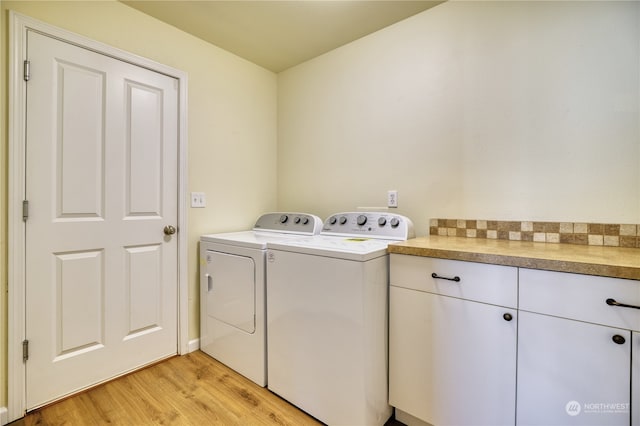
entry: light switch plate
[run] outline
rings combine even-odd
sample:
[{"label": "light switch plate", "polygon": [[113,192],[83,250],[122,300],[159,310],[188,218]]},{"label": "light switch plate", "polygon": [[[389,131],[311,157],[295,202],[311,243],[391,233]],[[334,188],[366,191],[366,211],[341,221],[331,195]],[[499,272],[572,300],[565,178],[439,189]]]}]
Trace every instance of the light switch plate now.
[{"label": "light switch plate", "polygon": [[202,208],[206,207],[206,197],[204,192],[191,192],[191,207],[194,208]]}]

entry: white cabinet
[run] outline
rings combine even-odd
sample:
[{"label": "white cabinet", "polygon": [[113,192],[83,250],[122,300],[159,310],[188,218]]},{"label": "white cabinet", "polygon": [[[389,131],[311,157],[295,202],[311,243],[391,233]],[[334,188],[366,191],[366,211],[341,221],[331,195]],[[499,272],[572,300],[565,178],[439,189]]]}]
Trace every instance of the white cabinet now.
[{"label": "white cabinet", "polygon": [[631,402],[633,408],[631,412],[632,416],[631,425],[640,425],[640,333],[636,332],[632,332],[632,367],[631,390],[632,401]]},{"label": "white cabinet", "polygon": [[[436,425],[513,425],[515,420],[517,310],[517,268],[391,254],[389,394],[391,405],[421,420]],[[459,277],[459,281],[446,280],[454,277]],[[443,277],[433,279],[432,274]]]},{"label": "white cabinet", "polygon": [[629,370],[631,359],[631,331],[578,321],[521,311],[519,315],[517,425],[585,425],[630,425],[630,404]]},{"label": "white cabinet", "polygon": [[441,425],[640,425],[640,308],[640,281],[609,278],[395,254],[391,254],[390,282],[389,387],[390,404],[412,421]]},{"label": "white cabinet", "polygon": [[[640,310],[606,304],[611,299],[630,305],[640,305],[640,284],[636,281],[525,269],[520,269],[519,280],[520,294],[518,342],[518,362],[517,425],[630,425],[632,394],[637,404],[638,398],[638,362],[640,345],[636,331],[640,328]],[[630,376],[635,383],[630,386]],[[637,418],[632,424],[638,425]]]}]

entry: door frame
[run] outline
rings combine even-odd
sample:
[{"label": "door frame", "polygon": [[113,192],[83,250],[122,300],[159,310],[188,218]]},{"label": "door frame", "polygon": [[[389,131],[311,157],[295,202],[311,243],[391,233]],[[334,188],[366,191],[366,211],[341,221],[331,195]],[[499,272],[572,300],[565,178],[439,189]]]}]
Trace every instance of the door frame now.
[{"label": "door frame", "polygon": [[172,77],[178,80],[178,215],[178,266],[178,285],[177,306],[178,317],[177,350],[179,355],[189,353],[188,328],[187,213],[187,73],[108,45],[9,10],[9,56],[8,187],[8,343],[7,347],[8,385],[8,422],[24,417],[26,407],[26,367],[22,359],[22,343],[25,339],[26,313],[25,283],[26,253],[25,224],[22,217],[22,206],[26,191],[25,139],[26,135],[26,86],[24,82],[23,62],[26,58],[27,34],[29,30],[138,66]]}]

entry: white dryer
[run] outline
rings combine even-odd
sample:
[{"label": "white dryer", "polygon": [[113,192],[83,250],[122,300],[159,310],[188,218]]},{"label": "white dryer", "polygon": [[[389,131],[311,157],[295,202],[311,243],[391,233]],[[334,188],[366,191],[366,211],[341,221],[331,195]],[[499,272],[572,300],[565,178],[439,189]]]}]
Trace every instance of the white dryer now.
[{"label": "white dryer", "polygon": [[322,232],[317,236],[268,243],[267,292],[268,365],[269,389],[328,425],[382,425],[391,417],[392,410],[388,403],[388,298],[389,276],[387,245],[391,242],[404,240],[414,236],[413,223],[407,218],[396,214],[349,212],[332,215],[325,221]]},{"label": "white dryer", "polygon": [[268,242],[290,239],[318,234],[322,226],[321,218],[303,213],[267,213],[258,218],[253,230],[239,232],[204,235],[200,237],[200,349],[261,386],[267,386],[266,358],[266,336],[265,255]]}]

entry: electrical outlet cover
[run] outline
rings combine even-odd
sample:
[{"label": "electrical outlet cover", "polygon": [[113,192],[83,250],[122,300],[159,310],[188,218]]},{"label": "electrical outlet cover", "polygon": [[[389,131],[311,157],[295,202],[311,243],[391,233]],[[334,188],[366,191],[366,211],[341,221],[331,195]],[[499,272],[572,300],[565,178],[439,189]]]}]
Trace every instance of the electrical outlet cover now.
[{"label": "electrical outlet cover", "polygon": [[398,206],[398,191],[396,190],[389,190],[387,194],[387,206],[393,208],[397,208]]}]

